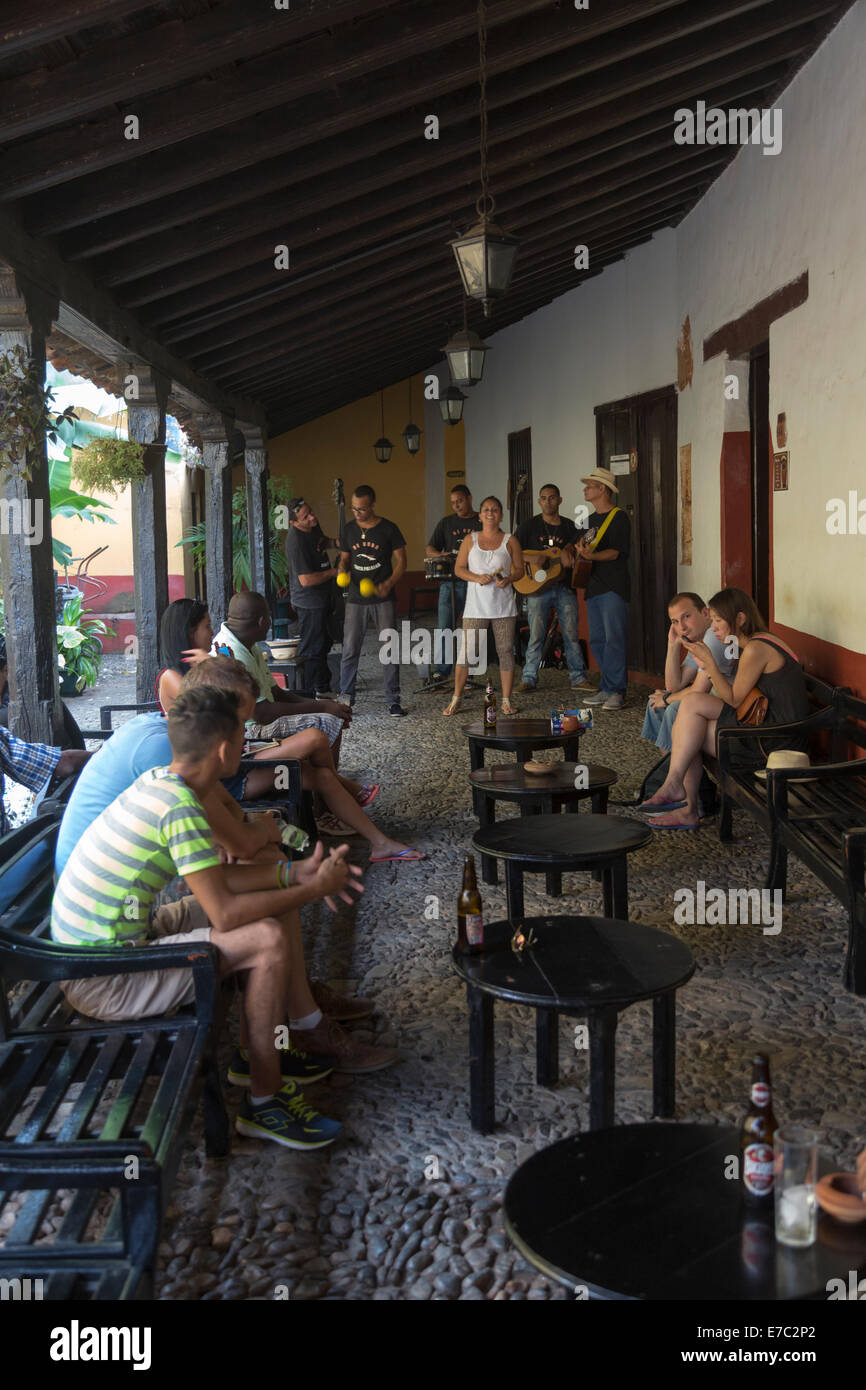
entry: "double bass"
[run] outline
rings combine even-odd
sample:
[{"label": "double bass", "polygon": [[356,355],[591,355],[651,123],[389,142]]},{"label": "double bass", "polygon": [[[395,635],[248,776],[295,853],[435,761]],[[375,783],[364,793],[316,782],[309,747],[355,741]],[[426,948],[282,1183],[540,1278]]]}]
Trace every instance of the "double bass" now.
[{"label": "double bass", "polygon": [[[332,579],[328,586],[327,628],[332,645],[342,643],[345,614],[345,604],[344,593]],[[331,497],[337,508],[339,521],[337,535],[338,542],[345,526],[345,501],[343,479],[336,477],[333,484]]]}]

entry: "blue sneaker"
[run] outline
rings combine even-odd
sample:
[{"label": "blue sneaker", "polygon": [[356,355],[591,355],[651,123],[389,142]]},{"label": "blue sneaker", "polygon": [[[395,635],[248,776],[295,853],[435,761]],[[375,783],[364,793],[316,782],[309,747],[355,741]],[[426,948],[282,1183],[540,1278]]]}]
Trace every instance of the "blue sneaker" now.
[{"label": "blue sneaker", "polygon": [[[280,1051],[281,1074],[284,1081],[289,1080],[310,1084],[325,1078],[333,1072],[335,1059],[328,1056],[311,1057],[289,1043],[288,1047]],[[227,1075],[230,1084],[249,1088],[251,1084],[250,1075],[250,1065],[248,1053],[243,1048],[235,1048]]]},{"label": "blue sneaker", "polygon": [[343,1128],[340,1122],[322,1116],[306,1103],[295,1082],[288,1080],[270,1101],[254,1107],[248,1095],[244,1096],[235,1123],[236,1132],[248,1137],[263,1138],[296,1150],[314,1150],[326,1147],[339,1137]]}]

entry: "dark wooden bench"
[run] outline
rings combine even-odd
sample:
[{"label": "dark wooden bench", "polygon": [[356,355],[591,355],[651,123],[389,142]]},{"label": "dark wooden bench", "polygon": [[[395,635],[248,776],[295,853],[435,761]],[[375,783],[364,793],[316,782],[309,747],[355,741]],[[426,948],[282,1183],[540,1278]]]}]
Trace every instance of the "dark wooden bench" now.
[{"label": "dark wooden bench", "polygon": [[[206,943],[142,946],[130,951],[109,947],[72,948],[49,940],[53,872],[42,872],[27,884],[0,917],[0,1181],[0,1214],[15,1190],[29,1189],[0,1248],[0,1277],[43,1277],[50,1297],[67,1297],[76,1279],[95,1296],[129,1296],[152,1285],[159,1225],[195,1108],[203,1088],[206,1152],[221,1157],[229,1151],[228,1123],[217,1066],[215,1045],[219,1014],[218,952]],[[61,980],[176,967],[193,968],[196,1003],[176,1014],[114,1024],[85,1018],[71,1009],[58,985]],[[60,819],[49,813],[4,837],[0,875],[11,872],[24,855],[44,842],[53,850]],[[48,1247],[39,1232],[59,1190],[70,1193],[53,1243]],[[34,1180],[14,1185],[33,1145]],[[140,1180],[156,1194],[130,1198],[126,1188]],[[139,1178],[125,1177],[121,1159],[137,1159]],[[117,1189],[106,1212],[96,1207],[106,1187]],[[102,1230],[94,1243],[91,1227],[100,1214]]]}]

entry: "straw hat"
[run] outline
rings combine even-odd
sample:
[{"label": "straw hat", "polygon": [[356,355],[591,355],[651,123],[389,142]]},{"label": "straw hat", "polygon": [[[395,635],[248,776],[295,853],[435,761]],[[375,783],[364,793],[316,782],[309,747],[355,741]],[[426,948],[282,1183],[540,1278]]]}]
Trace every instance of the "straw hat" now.
[{"label": "straw hat", "polygon": [[[755,772],[756,777],[765,781],[768,771],[780,769],[802,769],[811,767],[810,759],[808,753],[792,750],[782,750],[771,751],[767,759],[766,768]],[[815,781],[814,777],[807,779],[797,779],[804,781]]]},{"label": "straw hat", "polygon": [[581,478],[581,482],[585,484],[591,481],[600,483],[607,487],[614,493],[618,493],[618,488],[614,480],[615,476],[610,470],[602,468],[596,468],[587,476]]}]

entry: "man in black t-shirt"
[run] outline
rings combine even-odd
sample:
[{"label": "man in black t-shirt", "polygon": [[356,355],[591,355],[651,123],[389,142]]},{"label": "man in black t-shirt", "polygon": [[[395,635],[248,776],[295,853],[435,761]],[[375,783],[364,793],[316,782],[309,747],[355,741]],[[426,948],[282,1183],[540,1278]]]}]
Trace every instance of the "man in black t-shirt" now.
[{"label": "man in black t-shirt", "polygon": [[[351,584],[345,591],[346,605],[341,668],[341,702],[353,705],[359,660],[365,632],[371,622],[377,632],[395,628],[395,604],[393,590],[406,568],[406,541],[396,524],[374,514],[375,492],[370,486],[364,485],[355,489],[351,499],[352,521],[345,524],[339,537],[340,553],[338,571],[350,573]],[[400,702],[400,666],[393,661],[383,664],[385,692],[390,715],[401,716],[406,713]],[[367,580],[374,588],[371,593],[362,595],[360,585]]]},{"label": "man in black t-shirt", "polygon": [[520,691],[534,691],[537,687],[538,669],[552,610],[556,611],[562,635],[571,686],[575,690],[588,689],[585,664],[578,637],[578,598],[571,586],[574,561],[574,545],[578,532],[570,518],[560,516],[559,509],[562,499],[557,485],[547,484],[542,487],[539,494],[540,513],[518,526],[516,538],[524,550],[546,550],[554,546],[561,550],[562,575],[541,593],[530,595],[527,600],[530,634]]},{"label": "man in black t-shirt", "polygon": [[[451,491],[450,498],[453,513],[443,518],[435,528],[426,549],[426,556],[431,557],[456,554],[465,536],[481,529],[481,524],[473,505],[470,490],[463,484],[457,484]],[[439,629],[444,632],[460,625],[467,592],[467,582],[453,578],[440,583],[437,621]],[[443,658],[433,671],[434,681],[448,680],[452,665],[444,660],[445,642],[440,653]]]},{"label": "man in black t-shirt", "polygon": [[324,536],[314,513],[303,498],[293,498],[289,505],[289,527],[286,540],[286,552],[290,573],[290,600],[298,615],[300,642],[296,659],[301,688],[316,694],[329,692],[330,674],[327,661],[331,640],[328,623],[333,585],[337,571],[331,564],[327,551],[327,546],[334,546],[338,543]]},{"label": "man in black t-shirt", "polygon": [[587,530],[578,542],[577,553],[581,558],[594,561],[586,591],[590,647],[602,673],[598,691],[585,700],[588,705],[597,704],[608,710],[622,709],[627,686],[627,641],[630,594],[629,558],[631,531],[630,521],[625,511],[616,507],[617,489],[612,471],[597,467],[589,476],[583,478],[585,500],[594,509],[587,521]]}]

